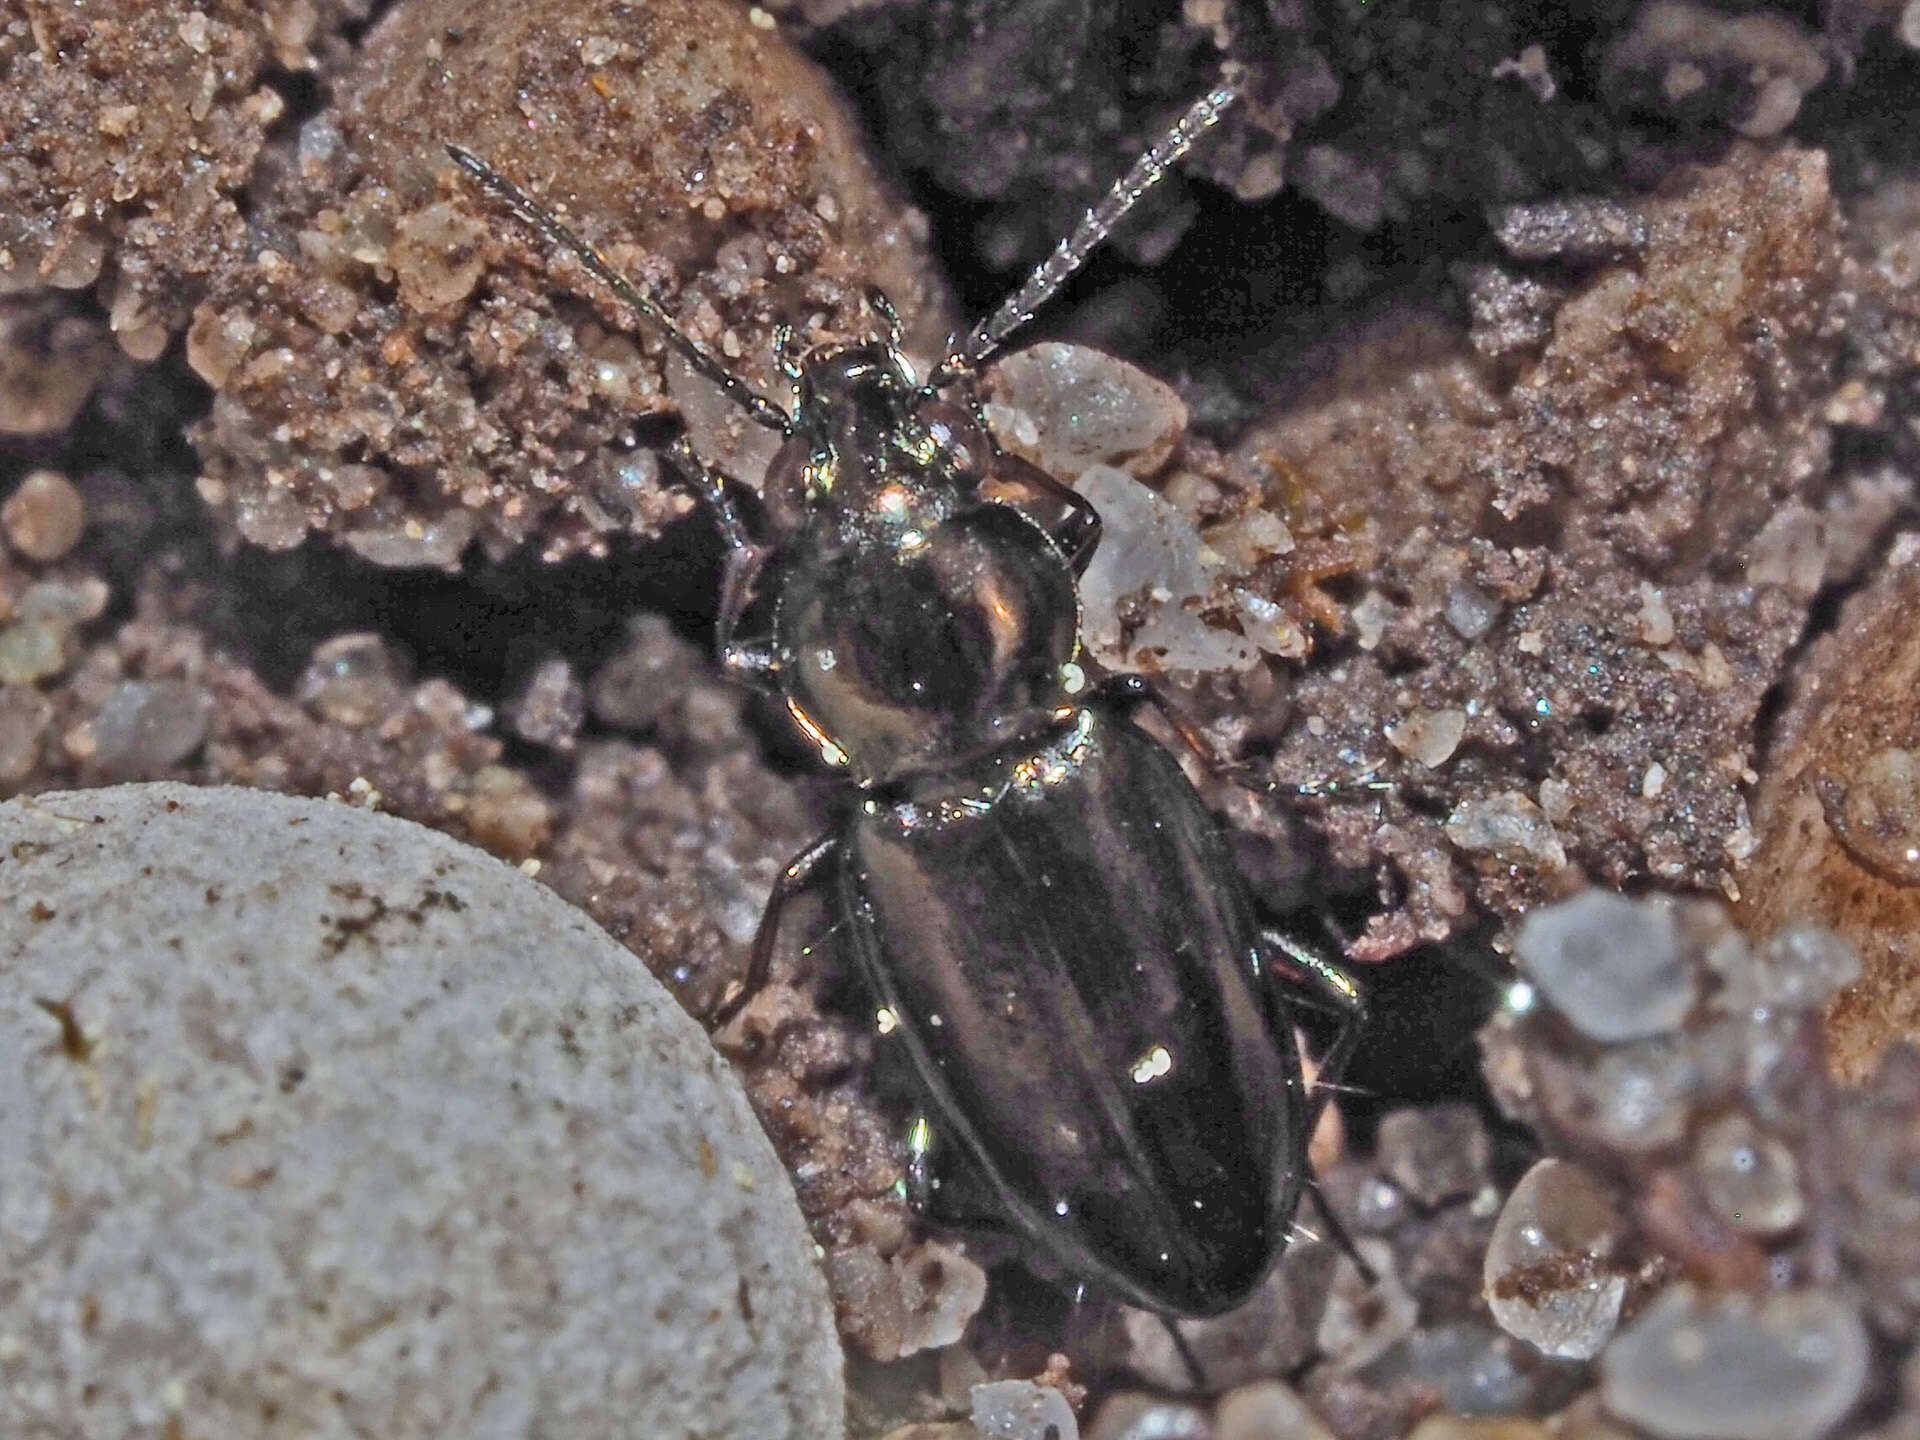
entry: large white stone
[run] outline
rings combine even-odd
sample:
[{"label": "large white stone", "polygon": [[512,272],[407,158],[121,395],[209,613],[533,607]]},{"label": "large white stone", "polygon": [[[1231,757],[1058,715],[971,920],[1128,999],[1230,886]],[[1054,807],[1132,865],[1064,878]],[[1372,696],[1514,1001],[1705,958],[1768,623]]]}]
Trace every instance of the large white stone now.
[{"label": "large white stone", "polygon": [[153,783],[0,804],[0,1433],[10,1437],[200,1435],[442,1437],[825,1437],[842,1427],[841,1363],[828,1296],[790,1187],[731,1073],[640,963],[547,889],[481,853],[416,825],[341,805],[247,791]]}]

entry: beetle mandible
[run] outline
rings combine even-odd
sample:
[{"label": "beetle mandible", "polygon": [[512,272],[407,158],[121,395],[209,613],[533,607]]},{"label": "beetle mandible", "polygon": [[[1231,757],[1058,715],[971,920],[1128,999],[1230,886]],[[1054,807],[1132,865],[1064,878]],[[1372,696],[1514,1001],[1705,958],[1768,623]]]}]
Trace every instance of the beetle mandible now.
[{"label": "beetle mandible", "polygon": [[[914,1064],[927,1108],[909,1130],[908,1191],[917,1208],[950,1225],[1009,1228],[1056,1267],[1117,1297],[1168,1316],[1219,1314],[1246,1299],[1284,1247],[1309,1173],[1304,1149],[1364,1014],[1358,986],[1307,946],[1261,929],[1219,826],[1173,757],[1130,717],[1158,696],[1137,676],[1092,679],[1080,652],[1077,580],[1099,541],[1100,517],[1072,488],[993,444],[974,387],[978,368],[1060,288],[1126,213],[1238,99],[1242,76],[1230,66],[1015,291],[920,382],[902,352],[898,316],[875,294],[885,338],[797,351],[789,328],[775,332],[776,359],[793,392],[790,411],[753,391],[549,212],[474,155],[449,145],[449,155],[536,233],[566,250],[752,418],[784,436],[762,492],[772,536],[755,538],[727,487],[681,437],[667,453],[712,504],[728,548],[717,649],[728,673],[775,696],[827,765],[850,781],[848,813],[780,873],[752,946],[747,976],[714,1019],[724,1024],[766,979],[783,909],[805,887],[826,877],[862,973]],[[1296,1004],[1334,1012],[1341,1022],[1311,1094],[1304,1083],[1291,1019]],[[752,595],[763,589],[772,618],[764,636],[739,633]],[[1206,757],[1202,741],[1169,712],[1167,719]]]}]

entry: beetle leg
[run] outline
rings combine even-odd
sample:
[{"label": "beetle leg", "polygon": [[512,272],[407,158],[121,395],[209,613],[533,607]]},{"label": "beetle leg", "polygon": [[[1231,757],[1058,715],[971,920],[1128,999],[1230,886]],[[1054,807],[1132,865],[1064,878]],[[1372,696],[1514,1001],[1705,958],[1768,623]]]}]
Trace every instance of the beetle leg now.
[{"label": "beetle leg", "polygon": [[716,632],[716,653],[725,672],[736,681],[764,689],[772,687],[775,662],[770,648],[737,642],[734,632],[751,599],[752,587],[767,554],[764,547],[755,543],[728,489],[725,477],[704,463],[683,433],[671,442],[664,453],[675,470],[704,497],[713,510],[728,550],[723,574]]},{"label": "beetle leg", "polygon": [[1198,726],[1176,708],[1142,675],[1131,673],[1108,676],[1100,681],[1096,693],[1100,698],[1128,709],[1152,705],[1209,773],[1232,775],[1234,768],[1225,764]]},{"label": "beetle leg", "polygon": [[1096,508],[1086,498],[1039,467],[1014,456],[998,452],[993,463],[994,498],[1015,498],[1059,507],[1060,513],[1044,527],[1068,561],[1076,577],[1084,573],[1102,537],[1102,522]]},{"label": "beetle leg", "polygon": [[1310,1100],[1309,1133],[1315,1128],[1361,1035],[1367,1016],[1366,1002],[1358,982],[1344,970],[1299,941],[1273,929],[1262,932],[1268,946],[1279,953],[1279,965],[1269,967],[1266,983],[1272,986],[1283,977],[1290,984],[1285,999],[1337,1017],[1336,1035],[1319,1065],[1319,1077]]},{"label": "beetle leg", "polygon": [[906,1197],[915,1212],[939,1228],[961,1231],[1011,1233],[1000,1203],[965,1160],[953,1153],[939,1154],[939,1133],[927,1115],[919,1114],[910,1122],[907,1137]]},{"label": "beetle leg", "polygon": [[898,353],[902,348],[904,328],[900,315],[885,292],[876,286],[868,287],[865,296],[868,306],[880,319],[886,331],[885,342],[889,350]]},{"label": "beetle leg", "polygon": [[1099,697],[1128,708],[1151,704],[1209,774],[1220,776],[1260,795],[1285,794],[1298,799],[1335,799],[1358,795],[1370,796],[1398,791],[1396,783],[1370,773],[1346,779],[1337,778],[1288,786],[1254,778],[1245,765],[1225,762],[1197,725],[1169,702],[1144,676],[1130,673],[1107,677],[1099,684]]},{"label": "beetle leg", "polygon": [[[1286,983],[1285,1001],[1337,1017],[1335,1038],[1320,1061],[1315,1086],[1308,1099],[1306,1136],[1314,1135],[1364,1028],[1368,1012],[1363,990],[1352,976],[1304,943],[1273,929],[1262,932],[1268,947],[1280,957],[1263,976],[1266,987]],[[1364,1280],[1372,1286],[1379,1278],[1369,1263],[1361,1256],[1342,1222],[1327,1201],[1316,1177],[1310,1171],[1303,1176],[1303,1185],[1312,1198],[1331,1242],[1354,1263]]]},{"label": "beetle leg", "polygon": [[829,831],[813,841],[783,869],[775,882],[753,940],[746,974],[739,989],[716,1009],[709,1026],[716,1030],[727,1024],[764,985],[768,977],[781,917],[788,903],[814,880],[824,864],[837,855],[841,841],[837,832]]},{"label": "beetle leg", "polygon": [[1035,492],[1028,497],[1056,502],[1065,512],[1045,527],[1067,558],[1076,577],[1084,573],[1102,537],[1102,521],[1096,508],[1083,496],[1040,467],[1002,451],[989,423],[979,389],[977,371],[970,365],[959,370],[955,377],[973,420],[993,452],[992,477],[995,490]]}]

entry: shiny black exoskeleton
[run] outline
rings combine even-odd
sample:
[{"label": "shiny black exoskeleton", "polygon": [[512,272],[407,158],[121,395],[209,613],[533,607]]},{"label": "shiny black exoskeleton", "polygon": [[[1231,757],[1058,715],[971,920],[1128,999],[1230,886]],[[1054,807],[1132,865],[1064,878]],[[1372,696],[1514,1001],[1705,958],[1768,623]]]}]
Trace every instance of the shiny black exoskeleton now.
[{"label": "shiny black exoskeleton", "polygon": [[[1337,1011],[1346,1021],[1326,1064],[1337,1068],[1357,1028],[1358,990],[1306,948],[1261,931],[1219,828],[1171,755],[1129,718],[1152,693],[1134,679],[1094,681],[1080,653],[1076,578],[1098,543],[1099,519],[1081,497],[1043,472],[997,450],[972,407],[943,398],[1026,319],[1150,185],[1235,98],[1229,85],[1200,100],[1022,289],[919,384],[900,352],[895,317],[887,340],[781,356],[793,394],[791,412],[748,390],[528,197],[462,150],[453,158],[663,330],[676,350],[786,438],[762,492],[771,537],[754,539],[718,478],[681,445],[675,458],[715,504],[731,550],[718,642],[728,670],[777,696],[826,764],[852,783],[850,813],[782,872],[759,930],[746,980],[718,1019],[732,1014],[765,978],[784,905],[805,886],[830,877],[837,913],[888,1028],[907,1049],[927,1100],[909,1138],[911,1196],[945,1220],[1010,1227],[1057,1269],[1161,1314],[1216,1314],[1245,1299],[1285,1244],[1308,1171],[1304,1150],[1325,1091],[1308,1094],[1292,1033],[1295,1003]],[[737,633],[748,614],[763,617],[763,635]]]}]

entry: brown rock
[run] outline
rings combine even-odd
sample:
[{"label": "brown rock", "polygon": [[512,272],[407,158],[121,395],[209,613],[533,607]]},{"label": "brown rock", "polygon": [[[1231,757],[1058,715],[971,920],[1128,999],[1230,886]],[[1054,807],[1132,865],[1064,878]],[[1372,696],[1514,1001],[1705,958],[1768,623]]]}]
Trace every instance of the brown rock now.
[{"label": "brown rock", "polygon": [[78,541],[87,521],[84,502],[73,484],[58,472],[42,470],[28,473],[0,506],[0,527],[15,550],[32,561],[53,561],[65,555]]},{"label": "brown rock", "polygon": [[280,94],[261,83],[267,67],[311,68],[310,41],[353,2],[301,0],[158,0],[132,5],[83,0],[55,7],[10,7],[8,24],[0,25],[0,135],[33,139],[0,148],[0,290],[87,289],[103,278],[110,324],[125,351],[139,359],[153,359],[185,320],[208,277],[244,256],[248,225],[233,201],[251,175],[269,128],[286,109]]},{"label": "brown rock", "polygon": [[[1359,553],[1350,651],[1304,673],[1283,699],[1307,724],[1256,720],[1253,733],[1285,727],[1273,773],[1286,784],[1392,774],[1431,801],[1419,810],[1334,804],[1323,814],[1338,860],[1361,866],[1388,852],[1408,882],[1402,910],[1379,919],[1354,952],[1373,959],[1448,934],[1480,912],[1510,916],[1582,879],[1730,890],[1734,861],[1749,839],[1743,790],[1758,709],[1801,629],[1827,553],[1804,545],[1831,477],[1825,414],[1835,356],[1826,323],[1842,298],[1840,226],[1820,154],[1742,149],[1596,221],[1551,210],[1525,223],[1529,256],[1558,257],[1584,274],[1554,305],[1538,346],[1490,361],[1449,325],[1404,317],[1329,354],[1331,374],[1250,434],[1240,452],[1268,476],[1268,496],[1304,547],[1319,533],[1343,533]],[[1465,717],[1446,745],[1409,745],[1407,718]],[[1594,241],[1595,229],[1637,238],[1610,253]]]},{"label": "brown rock", "polygon": [[303,130],[297,160],[262,200],[258,262],[229,271],[195,316],[187,356],[221,396],[195,437],[204,461],[202,493],[247,540],[281,550],[315,530],[333,531],[378,564],[451,566],[476,536],[496,552],[536,535],[555,559],[621,527],[653,528],[691,507],[629,448],[635,419],[683,408],[685,382],[664,371],[659,336],[483,193],[445,154],[448,141],[473,150],[578,229],[704,345],[770,392],[772,325],[869,333],[865,286],[886,289],[924,351],[945,337],[945,315],[913,217],[880,184],[837,97],[810,62],[725,0],[668,0],[641,7],[601,0],[475,7],[460,0],[408,0],[386,15],[338,86],[338,104]]},{"label": "brown rock", "polygon": [[1826,1029],[1829,1068],[1839,1079],[1865,1080],[1888,1039],[1920,1039],[1920,620],[1920,566],[1910,557],[1849,604],[1839,629],[1816,645],[1781,724],[1754,810],[1759,847],[1740,877],[1739,919],[1749,934],[1763,935],[1796,921],[1816,922],[1846,936],[1861,955],[1862,977],[1829,1003]]}]

